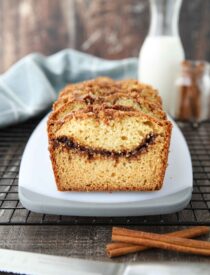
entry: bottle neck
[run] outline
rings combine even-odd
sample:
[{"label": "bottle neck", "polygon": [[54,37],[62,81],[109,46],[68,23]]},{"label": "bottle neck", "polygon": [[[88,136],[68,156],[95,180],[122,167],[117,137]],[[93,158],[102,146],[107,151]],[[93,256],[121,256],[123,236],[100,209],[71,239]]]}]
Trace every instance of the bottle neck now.
[{"label": "bottle neck", "polygon": [[179,36],[178,25],[180,8],[181,6],[182,0],[150,0],[150,6],[151,20],[149,32],[149,36]]}]

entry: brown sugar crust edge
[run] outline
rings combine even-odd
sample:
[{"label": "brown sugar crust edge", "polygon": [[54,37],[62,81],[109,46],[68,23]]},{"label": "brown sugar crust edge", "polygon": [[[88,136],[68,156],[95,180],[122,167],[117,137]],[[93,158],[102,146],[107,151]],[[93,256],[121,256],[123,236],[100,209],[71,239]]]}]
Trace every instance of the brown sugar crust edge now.
[{"label": "brown sugar crust edge", "polygon": [[[170,143],[170,138],[172,126],[170,122],[165,119],[161,120],[160,119],[160,124],[162,124],[162,122],[167,122],[168,126],[165,138],[165,147],[164,149],[165,153],[164,162],[160,173],[161,175],[162,181],[161,179],[160,184],[155,187],[155,189],[145,189],[145,187],[141,189],[142,188],[135,188],[131,189],[126,187],[114,189],[115,188],[111,189],[109,187],[109,190],[101,188],[101,189],[97,187],[97,189],[95,190],[91,187],[91,189],[86,188],[86,190],[82,189],[75,188],[67,190],[71,191],[118,191],[147,191],[158,190],[161,188],[165,173],[166,167],[167,167],[168,151]],[[50,138],[50,132],[49,135],[50,147],[49,149],[51,153],[51,157],[55,175],[57,184],[59,190],[64,191],[66,191],[60,186],[59,181],[59,176],[58,178],[55,162],[55,160],[53,156],[52,147],[52,141]],[[77,113],[78,116],[88,117],[92,112],[89,107],[87,109],[82,111],[82,112]],[[133,115],[133,110],[127,110],[129,109],[125,110],[127,113],[131,111],[130,115]],[[61,124],[64,122],[62,121],[56,121],[56,123]],[[48,122],[48,128],[50,123],[50,122],[50,118]],[[71,114],[67,116],[68,118],[73,114]],[[159,104],[159,102],[157,102],[157,107]],[[114,118],[116,118],[116,116],[114,113]],[[150,119],[152,119],[151,115],[150,117],[149,115]],[[65,117],[64,121],[67,118]]]},{"label": "brown sugar crust edge", "polygon": [[60,119],[56,120],[54,118],[54,113],[52,112],[49,117],[47,125],[48,127],[48,134],[49,138],[51,138],[55,136],[53,132],[52,134],[50,130],[51,123],[56,124],[61,127],[61,126],[67,122],[72,119],[77,119],[81,120],[82,119],[93,118],[99,121],[102,121],[108,125],[110,120],[120,120],[126,117],[139,117],[157,124],[158,125],[162,126],[167,125],[171,127],[172,129],[172,125],[170,121],[166,119],[161,120],[144,113],[144,112],[134,110],[132,107],[114,105],[116,106],[108,106],[105,104],[101,104],[103,105],[87,106],[86,108],[73,112],[71,112],[64,117],[63,119],[59,120]]},{"label": "brown sugar crust edge", "polygon": [[[103,106],[101,105],[112,107],[113,109],[117,106],[121,106],[121,110],[123,106],[116,102],[121,99],[126,100],[132,100],[138,107],[138,109],[134,108],[135,107],[130,107],[130,110],[137,111],[141,111],[142,105],[147,111],[147,113],[159,119],[166,119],[166,115],[163,111],[160,105],[141,98],[139,97],[132,97],[132,96],[119,93],[111,96],[105,97],[99,97],[95,98],[89,95],[84,95],[76,98],[72,97],[70,97],[66,103],[62,105],[51,114],[50,120],[57,120],[58,116],[63,112],[70,106],[73,106],[73,104],[79,104],[82,106],[81,109],[87,108],[92,105],[98,105]],[[124,111],[126,107],[124,104]],[[129,109],[128,107],[127,110]]]},{"label": "brown sugar crust edge", "polygon": [[74,99],[76,100],[82,97],[91,97],[96,99],[99,98],[104,99],[106,98],[110,100],[117,95],[119,98],[128,95],[134,99],[140,98],[146,100],[144,101],[150,102],[161,108],[162,104],[162,100],[158,94],[157,90],[154,89],[149,85],[141,83],[135,80],[127,80],[113,81],[112,79],[105,77],[100,77],[94,80],[85,81],[80,83],[68,85],[60,94],[58,99],[53,106],[53,110],[55,110],[60,106],[65,105],[69,100]]}]

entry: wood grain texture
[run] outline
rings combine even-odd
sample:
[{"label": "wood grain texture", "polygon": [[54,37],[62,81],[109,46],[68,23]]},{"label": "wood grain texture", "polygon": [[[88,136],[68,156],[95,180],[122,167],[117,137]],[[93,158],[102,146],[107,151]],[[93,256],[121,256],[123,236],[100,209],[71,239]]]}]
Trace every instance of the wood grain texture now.
[{"label": "wood grain texture", "polygon": [[[8,69],[11,65],[22,57],[31,52],[38,52],[49,55],[62,49],[70,47],[102,57],[112,59],[133,56],[137,56],[148,30],[149,24],[149,5],[147,0],[118,0],[114,1],[108,0],[0,0],[0,73]],[[181,11],[180,20],[180,32],[186,53],[187,58],[198,59],[205,59],[210,60],[210,26],[209,22],[210,12],[210,0],[184,0]]]},{"label": "wood grain texture", "polygon": [[[105,245],[111,240],[111,226],[100,227],[102,226],[0,226],[0,247],[3,248],[11,249],[56,255],[74,257],[97,260],[120,262],[151,262],[149,261],[157,262],[171,261],[204,262],[210,262],[210,258],[206,257],[191,255],[169,251],[164,251],[156,249],[152,249],[147,251],[132,254],[120,257],[112,260],[107,257],[105,250]],[[154,232],[163,233],[178,230],[184,227],[128,227],[130,228]],[[202,238],[204,240],[210,240],[210,236],[208,235]]]}]

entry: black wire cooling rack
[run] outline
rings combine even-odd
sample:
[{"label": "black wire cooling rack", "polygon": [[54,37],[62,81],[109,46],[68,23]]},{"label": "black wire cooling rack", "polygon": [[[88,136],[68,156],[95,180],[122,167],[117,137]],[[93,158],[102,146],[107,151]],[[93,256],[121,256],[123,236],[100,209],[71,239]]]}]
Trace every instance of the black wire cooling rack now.
[{"label": "black wire cooling rack", "polygon": [[112,218],[108,217],[104,218],[60,216],[52,215],[39,214],[28,211],[20,204],[18,197],[18,176],[20,163],[23,151],[27,141],[33,130],[40,120],[40,118],[22,124],[4,129],[0,131],[0,225],[63,225],[76,224],[117,225],[210,225],[210,122],[203,123],[197,128],[193,128],[191,124],[185,123],[178,123],[187,141],[191,154],[193,164],[194,184],[194,189],[191,201],[187,207],[183,210],[174,214],[153,216],[135,217],[118,217]]}]

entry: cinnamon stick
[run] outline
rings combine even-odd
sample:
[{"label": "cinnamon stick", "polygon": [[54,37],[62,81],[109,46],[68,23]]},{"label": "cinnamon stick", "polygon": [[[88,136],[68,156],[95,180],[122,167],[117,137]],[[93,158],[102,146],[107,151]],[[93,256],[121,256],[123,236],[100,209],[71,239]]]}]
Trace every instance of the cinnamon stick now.
[{"label": "cinnamon stick", "polygon": [[150,247],[163,248],[161,249],[171,250],[179,252],[197,254],[201,255],[210,256],[210,243],[209,243],[205,241],[201,241],[183,238],[167,235],[162,235],[154,233],[149,233],[141,231],[136,231],[123,228],[113,228],[112,235],[112,240],[137,245],[141,245]]},{"label": "cinnamon stick", "polygon": [[[113,243],[107,244],[106,249],[107,255],[110,257],[115,257],[125,255],[131,253],[137,252],[145,250],[152,248],[150,247],[144,246],[131,244],[119,242],[115,242]],[[201,235],[209,233],[209,228],[205,226],[196,226],[198,227],[189,228],[182,230],[165,234],[164,233],[164,237],[166,235],[183,238],[190,238],[197,237]]]}]

